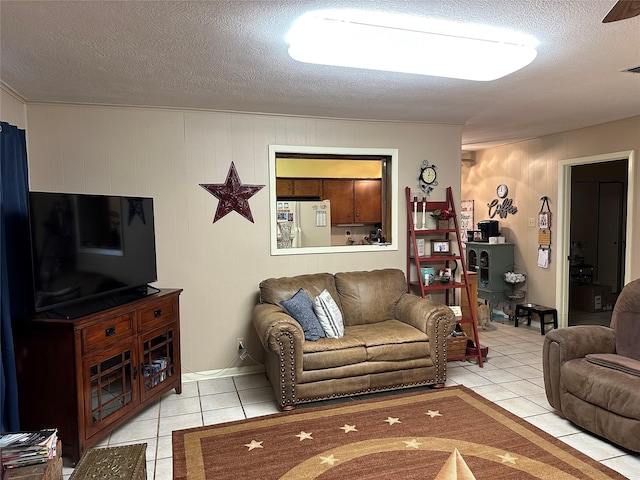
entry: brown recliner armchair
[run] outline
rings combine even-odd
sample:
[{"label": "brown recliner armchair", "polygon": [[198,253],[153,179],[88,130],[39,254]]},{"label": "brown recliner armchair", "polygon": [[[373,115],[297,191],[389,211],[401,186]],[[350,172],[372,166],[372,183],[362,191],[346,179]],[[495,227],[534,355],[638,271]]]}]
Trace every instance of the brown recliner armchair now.
[{"label": "brown recliner armchair", "polygon": [[610,326],[577,326],[554,330],[546,334],[543,350],[543,364],[545,388],[548,401],[558,412],[575,424],[632,451],[640,452],[640,278],[624,286],[614,308]]}]

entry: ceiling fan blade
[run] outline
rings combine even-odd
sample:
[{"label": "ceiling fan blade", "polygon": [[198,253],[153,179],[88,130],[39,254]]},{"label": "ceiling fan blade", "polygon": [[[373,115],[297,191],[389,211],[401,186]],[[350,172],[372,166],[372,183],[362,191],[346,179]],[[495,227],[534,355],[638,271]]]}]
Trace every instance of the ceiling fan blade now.
[{"label": "ceiling fan blade", "polygon": [[640,15],[640,0],[618,0],[617,2],[601,22],[606,23],[627,19]]}]

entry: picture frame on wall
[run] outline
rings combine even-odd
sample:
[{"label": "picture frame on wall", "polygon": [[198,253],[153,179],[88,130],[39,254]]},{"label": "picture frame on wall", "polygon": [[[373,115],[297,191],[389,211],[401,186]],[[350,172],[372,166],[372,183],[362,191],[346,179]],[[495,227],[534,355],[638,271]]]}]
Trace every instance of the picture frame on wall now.
[{"label": "picture frame on wall", "polygon": [[460,233],[462,242],[466,244],[467,238],[467,230],[474,230],[474,200],[461,200],[460,223]]},{"label": "picture frame on wall", "polygon": [[540,211],[538,220],[539,228],[542,229],[546,229],[550,228],[551,224],[551,212],[541,212]]},{"label": "picture frame on wall", "polygon": [[443,256],[451,255],[451,240],[439,239],[438,240],[432,239],[431,242],[431,255],[445,255]]}]

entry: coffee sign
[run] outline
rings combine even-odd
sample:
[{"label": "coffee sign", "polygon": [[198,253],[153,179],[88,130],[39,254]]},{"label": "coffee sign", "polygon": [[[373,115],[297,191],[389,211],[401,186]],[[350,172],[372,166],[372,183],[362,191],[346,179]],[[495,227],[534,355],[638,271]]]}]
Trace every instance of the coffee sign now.
[{"label": "coffee sign", "polygon": [[513,200],[509,198],[505,198],[501,204],[499,199],[494,199],[491,203],[487,204],[488,206],[488,212],[489,218],[494,218],[497,214],[501,218],[506,218],[508,214],[514,214],[518,211],[517,207],[513,205]]}]

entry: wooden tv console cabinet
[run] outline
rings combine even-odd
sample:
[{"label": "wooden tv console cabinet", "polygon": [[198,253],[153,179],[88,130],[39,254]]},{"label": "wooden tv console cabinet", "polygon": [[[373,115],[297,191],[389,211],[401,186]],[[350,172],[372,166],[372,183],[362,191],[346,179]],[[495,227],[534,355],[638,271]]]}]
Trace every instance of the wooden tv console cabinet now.
[{"label": "wooden tv console cabinet", "polygon": [[32,430],[56,427],[63,446],[63,455],[75,464],[84,452],[152,402],[171,389],[181,394],[179,297],[181,289],[163,289],[159,293],[76,319],[36,318],[21,325],[16,325],[14,335],[18,381],[21,430]]}]

